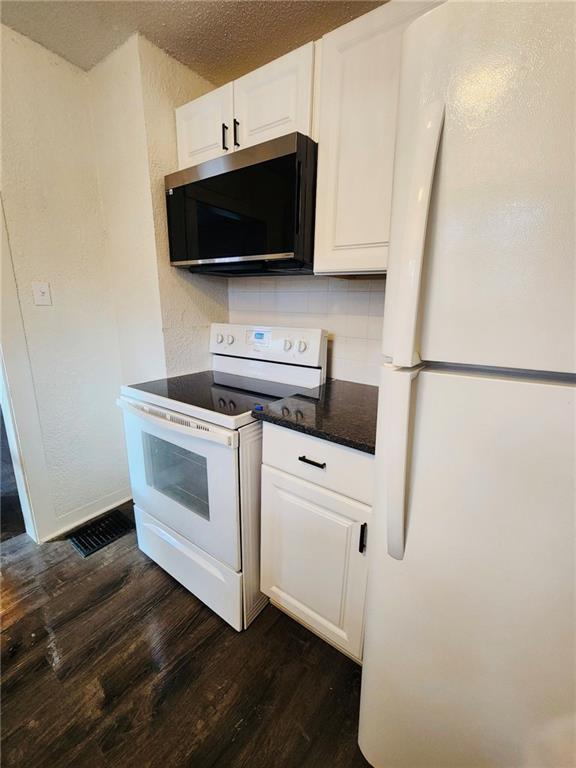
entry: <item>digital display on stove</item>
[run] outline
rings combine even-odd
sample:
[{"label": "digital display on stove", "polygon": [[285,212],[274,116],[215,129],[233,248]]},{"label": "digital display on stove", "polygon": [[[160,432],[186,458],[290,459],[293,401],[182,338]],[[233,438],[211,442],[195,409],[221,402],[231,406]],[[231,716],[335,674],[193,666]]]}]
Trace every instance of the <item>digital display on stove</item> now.
[{"label": "digital display on stove", "polygon": [[268,347],[271,345],[271,332],[263,330],[252,330],[247,333],[249,343],[252,343],[254,346],[259,348]]}]

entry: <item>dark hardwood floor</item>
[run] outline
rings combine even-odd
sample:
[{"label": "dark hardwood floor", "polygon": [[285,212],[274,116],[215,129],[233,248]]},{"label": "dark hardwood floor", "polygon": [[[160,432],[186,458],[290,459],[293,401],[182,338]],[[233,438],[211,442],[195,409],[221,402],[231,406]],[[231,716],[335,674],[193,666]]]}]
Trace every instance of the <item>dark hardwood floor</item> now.
[{"label": "dark hardwood floor", "polygon": [[270,605],[246,632],[238,634],[136,549],[133,532],[85,560],[80,558],[67,540],[37,546],[24,534],[2,544],[3,600],[2,647],[2,766],[90,767],[207,768],[357,768],[368,766],[357,747],[357,732],[360,668]]}]

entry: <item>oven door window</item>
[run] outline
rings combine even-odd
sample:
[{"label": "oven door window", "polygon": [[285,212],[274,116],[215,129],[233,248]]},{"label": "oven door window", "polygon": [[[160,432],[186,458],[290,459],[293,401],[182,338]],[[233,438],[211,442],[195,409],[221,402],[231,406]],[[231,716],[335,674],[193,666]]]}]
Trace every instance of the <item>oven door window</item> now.
[{"label": "oven door window", "polygon": [[200,455],[150,434],[142,432],[145,463],[146,481],[148,485],[206,520],[210,520],[210,508],[208,490],[208,470],[206,457]]}]

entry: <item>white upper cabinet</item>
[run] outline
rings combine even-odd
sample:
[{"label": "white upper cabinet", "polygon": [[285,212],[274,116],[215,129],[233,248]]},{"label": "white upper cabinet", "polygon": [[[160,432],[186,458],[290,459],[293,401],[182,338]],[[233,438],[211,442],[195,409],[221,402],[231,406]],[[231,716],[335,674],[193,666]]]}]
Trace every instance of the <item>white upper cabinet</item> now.
[{"label": "white upper cabinet", "polygon": [[176,109],[177,140],[178,148],[178,162],[180,170],[224,155],[233,150],[233,83],[229,83],[204,95]]},{"label": "white upper cabinet", "polygon": [[323,36],[319,105],[319,147],[315,247],[315,273],[342,274],[386,271],[390,228],[393,166],[402,33],[409,22],[431,7],[430,3],[391,2]]},{"label": "white upper cabinet", "polygon": [[178,108],[176,114],[179,169],[186,168],[221,156],[295,131],[310,135],[312,124],[312,103],[314,68],[314,43],[311,42],[230,83]]},{"label": "white upper cabinet", "polygon": [[244,148],[296,131],[307,135],[311,133],[314,53],[314,43],[311,42],[234,81],[234,108],[235,112],[237,148]]}]

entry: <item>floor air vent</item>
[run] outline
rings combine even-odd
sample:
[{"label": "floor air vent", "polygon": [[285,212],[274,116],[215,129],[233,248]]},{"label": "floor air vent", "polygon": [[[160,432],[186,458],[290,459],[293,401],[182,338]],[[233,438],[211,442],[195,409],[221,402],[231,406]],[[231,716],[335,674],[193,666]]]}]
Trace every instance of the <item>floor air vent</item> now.
[{"label": "floor air vent", "polygon": [[69,539],[74,547],[82,557],[87,557],[121,537],[134,527],[131,521],[117,509],[75,530]]}]

